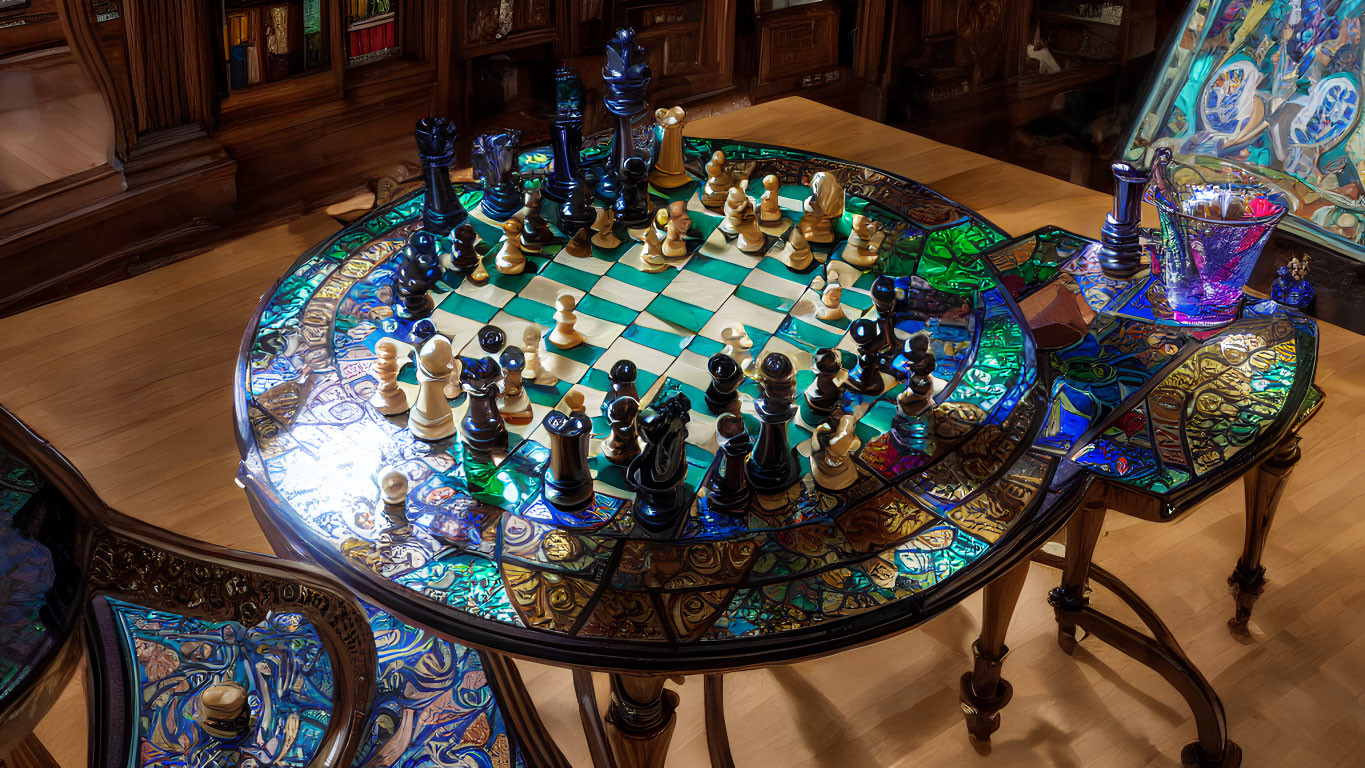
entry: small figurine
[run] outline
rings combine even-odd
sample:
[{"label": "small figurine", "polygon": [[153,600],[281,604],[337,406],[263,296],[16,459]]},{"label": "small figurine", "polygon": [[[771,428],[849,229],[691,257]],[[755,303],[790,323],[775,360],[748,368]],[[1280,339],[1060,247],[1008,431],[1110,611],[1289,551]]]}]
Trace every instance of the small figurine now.
[{"label": "small figurine", "polygon": [[760,199],[759,222],[764,225],[774,225],[780,222],[783,216],[779,202],[780,179],[775,175],[769,174],[762,179],[762,183],[765,190]]},{"label": "small figurine", "polygon": [[686,112],[680,105],[668,109],[658,108],[655,113],[655,133],[657,145],[656,158],[648,180],[657,189],[672,189],[688,183],[691,179],[684,169],[683,142],[682,132],[687,118]]},{"label": "small figurine", "polygon": [[1289,261],[1277,269],[1277,277],[1272,285],[1271,298],[1278,303],[1306,312],[1312,309],[1315,299],[1315,289],[1307,279],[1308,268],[1312,258],[1305,253],[1297,253],[1291,257]]},{"label": "small figurine", "polygon": [[725,171],[726,158],[722,151],[718,150],[713,153],[711,159],[706,166],[707,180],[704,185],[701,197],[701,202],[703,206],[714,209],[719,208],[726,202],[729,190],[734,186],[734,180]]},{"label": "small figurine", "polygon": [[520,132],[515,129],[501,132],[480,135],[475,140],[473,150],[473,167],[476,178],[482,179],[485,191],[480,208],[489,219],[501,222],[515,215],[523,206],[520,175],[516,168],[516,147],[520,139]]},{"label": "small figurine", "polygon": [[614,230],[615,217],[613,206],[596,207],[596,218],[591,227],[594,232],[591,239],[592,244],[607,250],[614,249],[621,245],[621,240],[615,235]]}]

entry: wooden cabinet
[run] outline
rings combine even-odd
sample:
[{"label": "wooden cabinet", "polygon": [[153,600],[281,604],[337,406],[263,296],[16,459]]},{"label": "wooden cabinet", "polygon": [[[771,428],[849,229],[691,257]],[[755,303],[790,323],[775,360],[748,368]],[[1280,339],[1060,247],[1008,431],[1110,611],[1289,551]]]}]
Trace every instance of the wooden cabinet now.
[{"label": "wooden cabinet", "polygon": [[62,45],[65,40],[57,11],[56,0],[0,0],[0,58],[21,52]]}]

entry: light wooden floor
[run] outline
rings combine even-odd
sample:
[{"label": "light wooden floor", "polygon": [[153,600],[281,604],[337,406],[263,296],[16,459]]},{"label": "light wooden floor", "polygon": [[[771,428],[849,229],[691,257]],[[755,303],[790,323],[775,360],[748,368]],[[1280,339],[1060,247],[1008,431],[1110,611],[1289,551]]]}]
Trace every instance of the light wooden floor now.
[{"label": "light wooden floor", "polygon": [[105,163],[113,140],[112,123],[104,100],[68,52],[57,51],[19,57],[0,65],[0,199]]},{"label": "light wooden floor", "polygon": [[[268,548],[232,478],[238,457],[231,432],[231,374],[238,342],[259,296],[303,249],[338,229],[330,218],[316,214],[238,240],[198,257],[0,322],[0,399],[70,457],[108,501],[125,512],[219,544],[262,551]],[[1246,749],[1245,766],[1359,766],[1365,744],[1365,506],[1361,458],[1365,448],[1365,338],[1324,325],[1318,381],[1329,393],[1324,410],[1304,430],[1303,459],[1289,485],[1265,559],[1271,582],[1252,619],[1253,641],[1243,644],[1230,637],[1224,624],[1232,609],[1225,582],[1241,545],[1242,489],[1233,486],[1178,523],[1163,526],[1111,518],[1096,557],[1152,602],[1223,697],[1233,737]],[[1046,596],[1056,572],[1034,567],[1014,621],[1005,673],[1016,689],[989,757],[979,756],[967,741],[955,690],[978,628],[979,600],[974,598],[912,633],[823,660],[727,677],[728,723],[739,766],[1105,766],[1177,766],[1180,747],[1194,739],[1194,725],[1178,696],[1155,674],[1098,643],[1086,642],[1073,660],[1057,650]],[[694,123],[688,132],[783,143],[859,160],[911,176],[980,211],[1014,234],[1051,222],[1094,236],[1109,201],[1102,195],[791,98]],[[523,663],[523,672],[547,722],[575,766],[588,763],[567,671]],[[63,766],[83,764],[86,720],[80,685],[73,685],[38,731]],[[670,767],[706,764],[699,678],[681,687],[683,701]]]}]

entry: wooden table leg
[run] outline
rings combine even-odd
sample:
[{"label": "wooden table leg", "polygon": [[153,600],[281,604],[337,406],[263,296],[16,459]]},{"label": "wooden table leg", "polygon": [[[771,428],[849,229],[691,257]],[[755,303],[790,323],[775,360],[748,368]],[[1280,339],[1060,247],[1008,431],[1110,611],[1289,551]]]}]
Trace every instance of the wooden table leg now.
[{"label": "wooden table leg", "polygon": [[1075,615],[1089,605],[1086,589],[1094,552],[1103,524],[1107,509],[1103,501],[1087,500],[1067,523],[1066,548],[1061,584],[1050,592],[1049,601],[1054,607],[1058,623],[1058,643],[1062,650],[1069,655],[1073,653],[1077,644]]},{"label": "wooden table leg", "polygon": [[712,768],[734,768],[735,764],[730,749],[724,711],[723,673],[705,674],[704,695],[705,723],[709,756]]},{"label": "wooden table leg", "polygon": [[674,714],[678,701],[677,693],[664,688],[666,677],[611,674],[611,701],[606,718],[608,735],[614,753],[621,768],[660,768],[664,765],[676,719]]},{"label": "wooden table leg", "polygon": [[982,628],[979,639],[973,643],[974,667],[972,671],[963,674],[960,683],[960,701],[970,735],[979,742],[989,742],[991,734],[1000,727],[1000,711],[1012,698],[1012,687],[1001,675],[1002,663],[1008,651],[1005,641],[1008,626],[1027,576],[1030,562],[1026,560],[984,587]]},{"label": "wooden table leg", "polygon": [[1291,436],[1269,457],[1244,477],[1246,523],[1244,549],[1228,582],[1236,604],[1235,615],[1228,623],[1233,634],[1245,635],[1254,604],[1262,593],[1266,582],[1265,569],[1261,562],[1267,536],[1279,502],[1294,466],[1300,458],[1297,436]]}]

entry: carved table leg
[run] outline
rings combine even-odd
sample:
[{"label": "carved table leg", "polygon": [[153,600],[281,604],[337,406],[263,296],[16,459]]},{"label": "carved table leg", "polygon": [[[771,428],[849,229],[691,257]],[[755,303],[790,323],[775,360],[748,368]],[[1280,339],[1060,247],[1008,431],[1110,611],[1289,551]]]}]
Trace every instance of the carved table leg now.
[{"label": "carved table leg", "polygon": [[1245,635],[1254,604],[1263,591],[1265,583],[1265,570],[1261,560],[1267,536],[1279,502],[1292,470],[1300,457],[1297,436],[1291,436],[1269,457],[1244,477],[1246,526],[1243,552],[1228,580],[1236,605],[1235,616],[1227,623],[1234,634]]},{"label": "carved table leg", "polygon": [[607,715],[608,736],[614,753],[623,768],[663,768],[676,721],[674,713],[678,702],[678,694],[664,688],[666,677],[611,674],[611,701]]},{"label": "carved table leg", "polygon": [[723,674],[705,674],[704,697],[705,720],[708,749],[712,768],[734,768],[735,764],[730,749],[724,711]]},{"label": "carved table leg", "polygon": [[1075,615],[1084,609],[1088,604],[1086,588],[1094,552],[1103,524],[1107,509],[1103,501],[1087,500],[1072,517],[1067,525],[1065,561],[1060,586],[1050,591],[1049,600],[1055,610],[1058,623],[1058,643],[1062,650],[1069,655],[1073,653],[1077,644]]},{"label": "carved table leg", "polygon": [[973,644],[974,666],[972,671],[963,674],[960,683],[960,701],[970,735],[979,742],[989,742],[991,734],[999,728],[1000,722],[999,712],[1012,698],[1012,686],[1001,677],[1002,662],[1008,651],[1005,641],[1008,626],[1027,576],[1030,563],[1026,560],[986,586],[983,591],[983,616],[980,638]]}]

